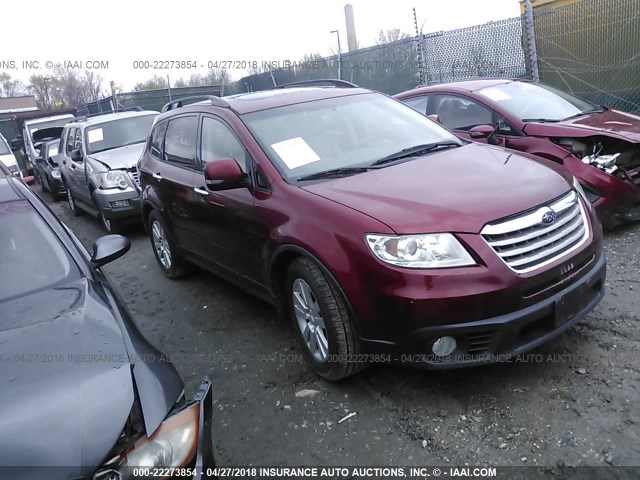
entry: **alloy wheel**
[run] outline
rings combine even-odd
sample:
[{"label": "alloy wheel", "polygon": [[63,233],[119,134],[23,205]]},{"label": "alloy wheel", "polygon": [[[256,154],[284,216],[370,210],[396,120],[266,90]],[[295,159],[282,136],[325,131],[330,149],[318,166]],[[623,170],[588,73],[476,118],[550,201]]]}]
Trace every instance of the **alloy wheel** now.
[{"label": "alloy wheel", "polygon": [[308,283],[300,277],[294,280],[292,288],[293,302],[297,323],[306,347],[316,360],[320,362],[326,362],[329,354],[329,348],[326,328],[319,305]]},{"label": "alloy wheel", "polygon": [[171,269],[171,251],[164,231],[159,221],[153,221],[151,230],[153,243],[156,254],[159,261],[165,270]]}]

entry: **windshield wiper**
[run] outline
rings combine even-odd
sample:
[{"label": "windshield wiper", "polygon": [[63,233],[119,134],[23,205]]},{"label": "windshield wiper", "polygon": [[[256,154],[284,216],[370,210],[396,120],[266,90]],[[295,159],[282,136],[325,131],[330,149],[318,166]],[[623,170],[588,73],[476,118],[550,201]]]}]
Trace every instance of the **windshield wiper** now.
[{"label": "windshield wiper", "polygon": [[423,155],[424,154],[435,150],[447,148],[458,147],[462,145],[460,143],[453,141],[445,141],[441,142],[438,142],[427,144],[416,145],[416,146],[406,148],[386,156],[372,163],[371,166],[379,165],[391,162],[400,159]]},{"label": "windshield wiper", "polygon": [[520,121],[527,123],[531,122],[536,123],[556,123],[562,121],[558,119],[534,118],[524,118]]},{"label": "windshield wiper", "polygon": [[297,181],[303,181],[326,178],[339,177],[366,172],[372,168],[366,167],[341,167],[322,171],[311,174],[298,178]]},{"label": "windshield wiper", "polygon": [[565,121],[587,115],[597,113],[601,113],[605,111],[605,109],[603,108],[597,108],[591,110],[583,111],[565,118],[561,121]]}]

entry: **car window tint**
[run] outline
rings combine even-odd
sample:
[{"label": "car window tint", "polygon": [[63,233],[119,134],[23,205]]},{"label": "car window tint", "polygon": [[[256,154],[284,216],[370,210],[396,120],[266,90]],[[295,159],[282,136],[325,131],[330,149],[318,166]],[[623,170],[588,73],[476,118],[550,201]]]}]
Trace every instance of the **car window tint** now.
[{"label": "car window tint", "polygon": [[184,167],[193,167],[195,156],[196,158],[197,132],[198,127],[197,122],[198,117],[193,116],[182,117],[169,121],[166,132],[164,148],[164,157],[165,161]]},{"label": "car window tint", "polygon": [[493,116],[491,110],[467,98],[453,95],[438,95],[435,100],[434,113],[440,116],[442,124],[451,129],[456,130],[468,130],[477,125],[493,125]]},{"label": "car window tint", "polygon": [[246,150],[232,132],[229,127],[220,121],[209,117],[204,117],[202,125],[201,144],[201,157],[203,165],[208,162],[214,161],[225,158],[232,158],[237,161],[243,171],[247,172],[246,163]]},{"label": "car window tint", "polygon": [[162,158],[162,152],[165,135],[167,127],[167,122],[162,122],[154,127],[151,135],[149,149],[150,154],[159,159]]},{"label": "car window tint", "polygon": [[429,97],[426,95],[421,95],[423,96],[418,96],[400,100],[415,110],[423,114],[426,114],[428,101]]}]

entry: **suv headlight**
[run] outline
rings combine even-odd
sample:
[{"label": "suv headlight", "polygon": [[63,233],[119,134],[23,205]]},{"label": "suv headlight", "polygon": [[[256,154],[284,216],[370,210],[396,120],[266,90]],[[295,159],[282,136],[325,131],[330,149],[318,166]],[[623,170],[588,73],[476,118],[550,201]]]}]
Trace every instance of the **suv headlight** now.
[{"label": "suv headlight", "polygon": [[476,263],[468,252],[452,234],[446,233],[434,234],[408,235],[397,236],[370,234],[366,234],[366,242],[374,254],[381,260],[387,263],[402,267],[419,269],[457,267],[475,265]]},{"label": "suv headlight", "polygon": [[106,189],[110,189],[117,188],[124,189],[129,187],[129,183],[126,177],[126,173],[117,169],[112,171],[104,172],[97,172],[93,175],[95,175],[96,182],[99,188]]},{"label": "suv headlight", "polygon": [[61,176],[60,172],[58,168],[56,168],[51,170],[51,176],[56,179],[60,179],[61,177]]},{"label": "suv headlight", "polygon": [[195,455],[198,447],[199,429],[199,415],[200,405],[197,402],[184,410],[166,419],[156,431],[150,437],[141,439],[134,445],[133,449],[126,453],[126,457],[117,468],[123,475],[124,480],[136,478],[133,469],[137,467],[181,467],[187,465]]}]

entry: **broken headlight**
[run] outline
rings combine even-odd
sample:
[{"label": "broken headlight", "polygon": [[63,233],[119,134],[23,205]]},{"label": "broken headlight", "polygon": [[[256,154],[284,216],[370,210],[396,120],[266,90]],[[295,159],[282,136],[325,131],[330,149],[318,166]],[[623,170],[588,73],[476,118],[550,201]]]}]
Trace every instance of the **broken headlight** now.
[{"label": "broken headlight", "polygon": [[182,467],[187,465],[195,455],[198,447],[199,427],[199,415],[200,405],[196,403],[178,413],[167,418],[151,436],[140,439],[134,445],[132,449],[127,452],[123,461],[119,464],[118,469],[121,473],[123,479],[135,479],[134,471],[135,467]]},{"label": "broken headlight", "polygon": [[381,260],[387,263],[401,267],[422,269],[456,267],[475,265],[476,263],[471,256],[458,240],[452,234],[446,233],[438,234],[402,235],[403,236],[366,234],[366,242],[374,254]]},{"label": "broken headlight", "polygon": [[589,198],[585,192],[582,186],[579,182],[576,177],[573,177],[573,185],[575,190],[579,193],[588,209],[592,210],[592,204]]}]

